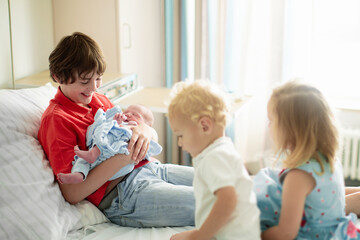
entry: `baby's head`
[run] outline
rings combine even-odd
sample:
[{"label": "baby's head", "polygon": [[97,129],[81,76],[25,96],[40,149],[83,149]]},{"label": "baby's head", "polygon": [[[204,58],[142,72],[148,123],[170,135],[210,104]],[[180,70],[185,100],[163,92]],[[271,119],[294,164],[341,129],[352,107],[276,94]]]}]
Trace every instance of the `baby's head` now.
[{"label": "baby's head", "polygon": [[312,86],[300,83],[296,81],[292,81],[274,89],[269,101],[268,106],[269,124],[270,132],[279,151],[284,153],[290,149],[290,155],[283,163],[288,167],[295,167],[312,157],[316,157],[316,151],[319,151],[326,156],[331,164],[335,156],[338,146],[338,132],[332,112],[328,104],[323,95],[319,90]]},{"label": "baby's head", "polygon": [[179,82],[174,85],[172,92],[173,97],[169,105],[168,110],[168,114],[169,118],[175,117],[177,114],[181,114],[190,120],[194,122],[198,121],[201,117],[206,116],[213,120],[214,123],[225,128],[227,123],[227,119],[229,111],[228,103],[224,93],[218,88],[207,81],[203,80],[198,80],[192,83],[184,82]]},{"label": "baby's head", "polygon": [[127,118],[126,120],[127,122],[132,121],[136,122],[137,124],[144,123],[150,126],[152,126],[154,122],[154,118],[153,114],[150,109],[145,107],[145,106],[137,104],[132,104],[134,105],[130,105],[123,113]]}]

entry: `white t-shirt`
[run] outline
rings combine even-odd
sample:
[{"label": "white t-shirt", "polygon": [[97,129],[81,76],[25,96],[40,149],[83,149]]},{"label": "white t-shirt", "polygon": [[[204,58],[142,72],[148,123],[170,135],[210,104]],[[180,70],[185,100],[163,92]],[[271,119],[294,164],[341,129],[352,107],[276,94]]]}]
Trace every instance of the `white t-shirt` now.
[{"label": "white t-shirt", "polygon": [[216,200],[215,191],[221,188],[229,186],[233,186],[236,190],[238,200],[236,208],[232,215],[230,220],[216,235],[217,240],[230,239],[236,240],[243,239],[260,239],[260,221],[259,219],[260,213],[257,207],[255,194],[252,190],[252,181],[246,170],[238,152],[236,151],[232,142],[228,137],[221,137],[211,144],[193,159],[193,163],[195,171],[194,179],[193,183],[196,202],[195,223],[196,228],[200,228],[208,216]]}]

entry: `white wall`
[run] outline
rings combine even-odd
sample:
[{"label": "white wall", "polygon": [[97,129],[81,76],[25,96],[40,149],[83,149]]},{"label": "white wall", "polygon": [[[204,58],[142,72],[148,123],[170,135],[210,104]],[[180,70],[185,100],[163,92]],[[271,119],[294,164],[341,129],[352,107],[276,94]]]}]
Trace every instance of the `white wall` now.
[{"label": "white wall", "polygon": [[139,81],[143,86],[156,87],[165,86],[165,54],[164,19],[164,12],[161,0],[153,0],[149,1],[139,0],[120,0],[119,7],[120,18],[121,52],[121,70],[125,73],[137,73]]},{"label": "white wall", "polygon": [[163,16],[162,1],[158,0],[145,1],[141,0],[109,0],[105,1],[101,0],[53,0],[55,42],[58,42],[63,36],[71,34],[76,31],[84,32],[96,40],[102,48],[106,59],[108,72],[137,73],[141,84],[145,86],[163,86],[164,82],[164,40],[162,16]]},{"label": "white wall", "polygon": [[104,53],[107,64],[107,72],[121,72],[120,65],[120,52],[119,48],[120,44],[119,39],[119,26],[118,22],[119,14],[117,10],[118,0],[75,0],[53,0],[54,31],[55,37],[55,41],[57,44],[64,35],[70,35],[74,32],[82,32],[88,35],[97,41]]},{"label": "white wall", "polygon": [[[137,73],[139,82],[142,86],[153,87],[160,87],[165,86],[165,52],[164,19],[163,0],[145,0],[119,0],[119,10],[121,45],[120,51],[121,53],[121,71],[124,73]],[[166,120],[163,114],[154,114],[155,119],[154,128],[157,132],[159,136],[159,142],[163,147],[163,151],[157,158],[162,161],[165,161],[166,139],[165,122]]]},{"label": "white wall", "polygon": [[7,0],[0,0],[0,37],[1,35],[0,42],[0,89],[3,88],[13,88],[12,83],[11,62],[10,39],[9,23],[8,2]]},{"label": "white wall", "polygon": [[[10,0],[10,8],[12,39],[14,76],[15,80],[30,75],[40,72],[48,68],[48,57],[54,45],[53,34],[52,11],[52,6],[51,1],[39,0]],[[1,36],[0,43],[0,70],[1,74],[0,79],[0,88],[13,88],[12,81],[11,56],[9,19],[8,4],[8,0],[0,0],[0,32]]]},{"label": "white wall", "polygon": [[341,127],[348,128],[356,128],[360,129],[360,111],[358,110],[337,110],[335,114],[338,119],[340,123]]},{"label": "white wall", "polygon": [[14,70],[15,80],[48,69],[48,57],[54,46],[52,12],[52,2],[43,0],[10,0],[11,12],[11,21],[13,37],[12,40],[13,44],[14,66]]}]

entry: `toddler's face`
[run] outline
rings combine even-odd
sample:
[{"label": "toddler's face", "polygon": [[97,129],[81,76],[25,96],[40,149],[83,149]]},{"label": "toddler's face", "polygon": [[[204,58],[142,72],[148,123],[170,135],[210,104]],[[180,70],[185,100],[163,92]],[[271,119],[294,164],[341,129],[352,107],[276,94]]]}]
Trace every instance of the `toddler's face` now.
[{"label": "toddler's face", "polygon": [[170,126],[173,132],[178,138],[178,146],[182,148],[183,150],[187,152],[193,157],[197,156],[204,148],[204,137],[203,137],[200,125],[195,122],[189,120],[181,114],[176,114],[176,116],[172,116],[169,120]]}]

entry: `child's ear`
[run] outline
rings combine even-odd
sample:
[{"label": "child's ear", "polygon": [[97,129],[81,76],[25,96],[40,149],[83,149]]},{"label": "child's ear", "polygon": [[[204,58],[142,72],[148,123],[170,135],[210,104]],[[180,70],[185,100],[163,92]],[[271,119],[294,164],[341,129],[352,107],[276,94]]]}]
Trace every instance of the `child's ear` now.
[{"label": "child's ear", "polygon": [[59,79],[56,74],[52,74],[53,79],[58,83],[59,83]]},{"label": "child's ear", "polygon": [[208,133],[212,131],[213,127],[213,122],[209,117],[205,116],[204,116],[199,119],[199,124],[202,129],[202,130],[204,133]]}]

